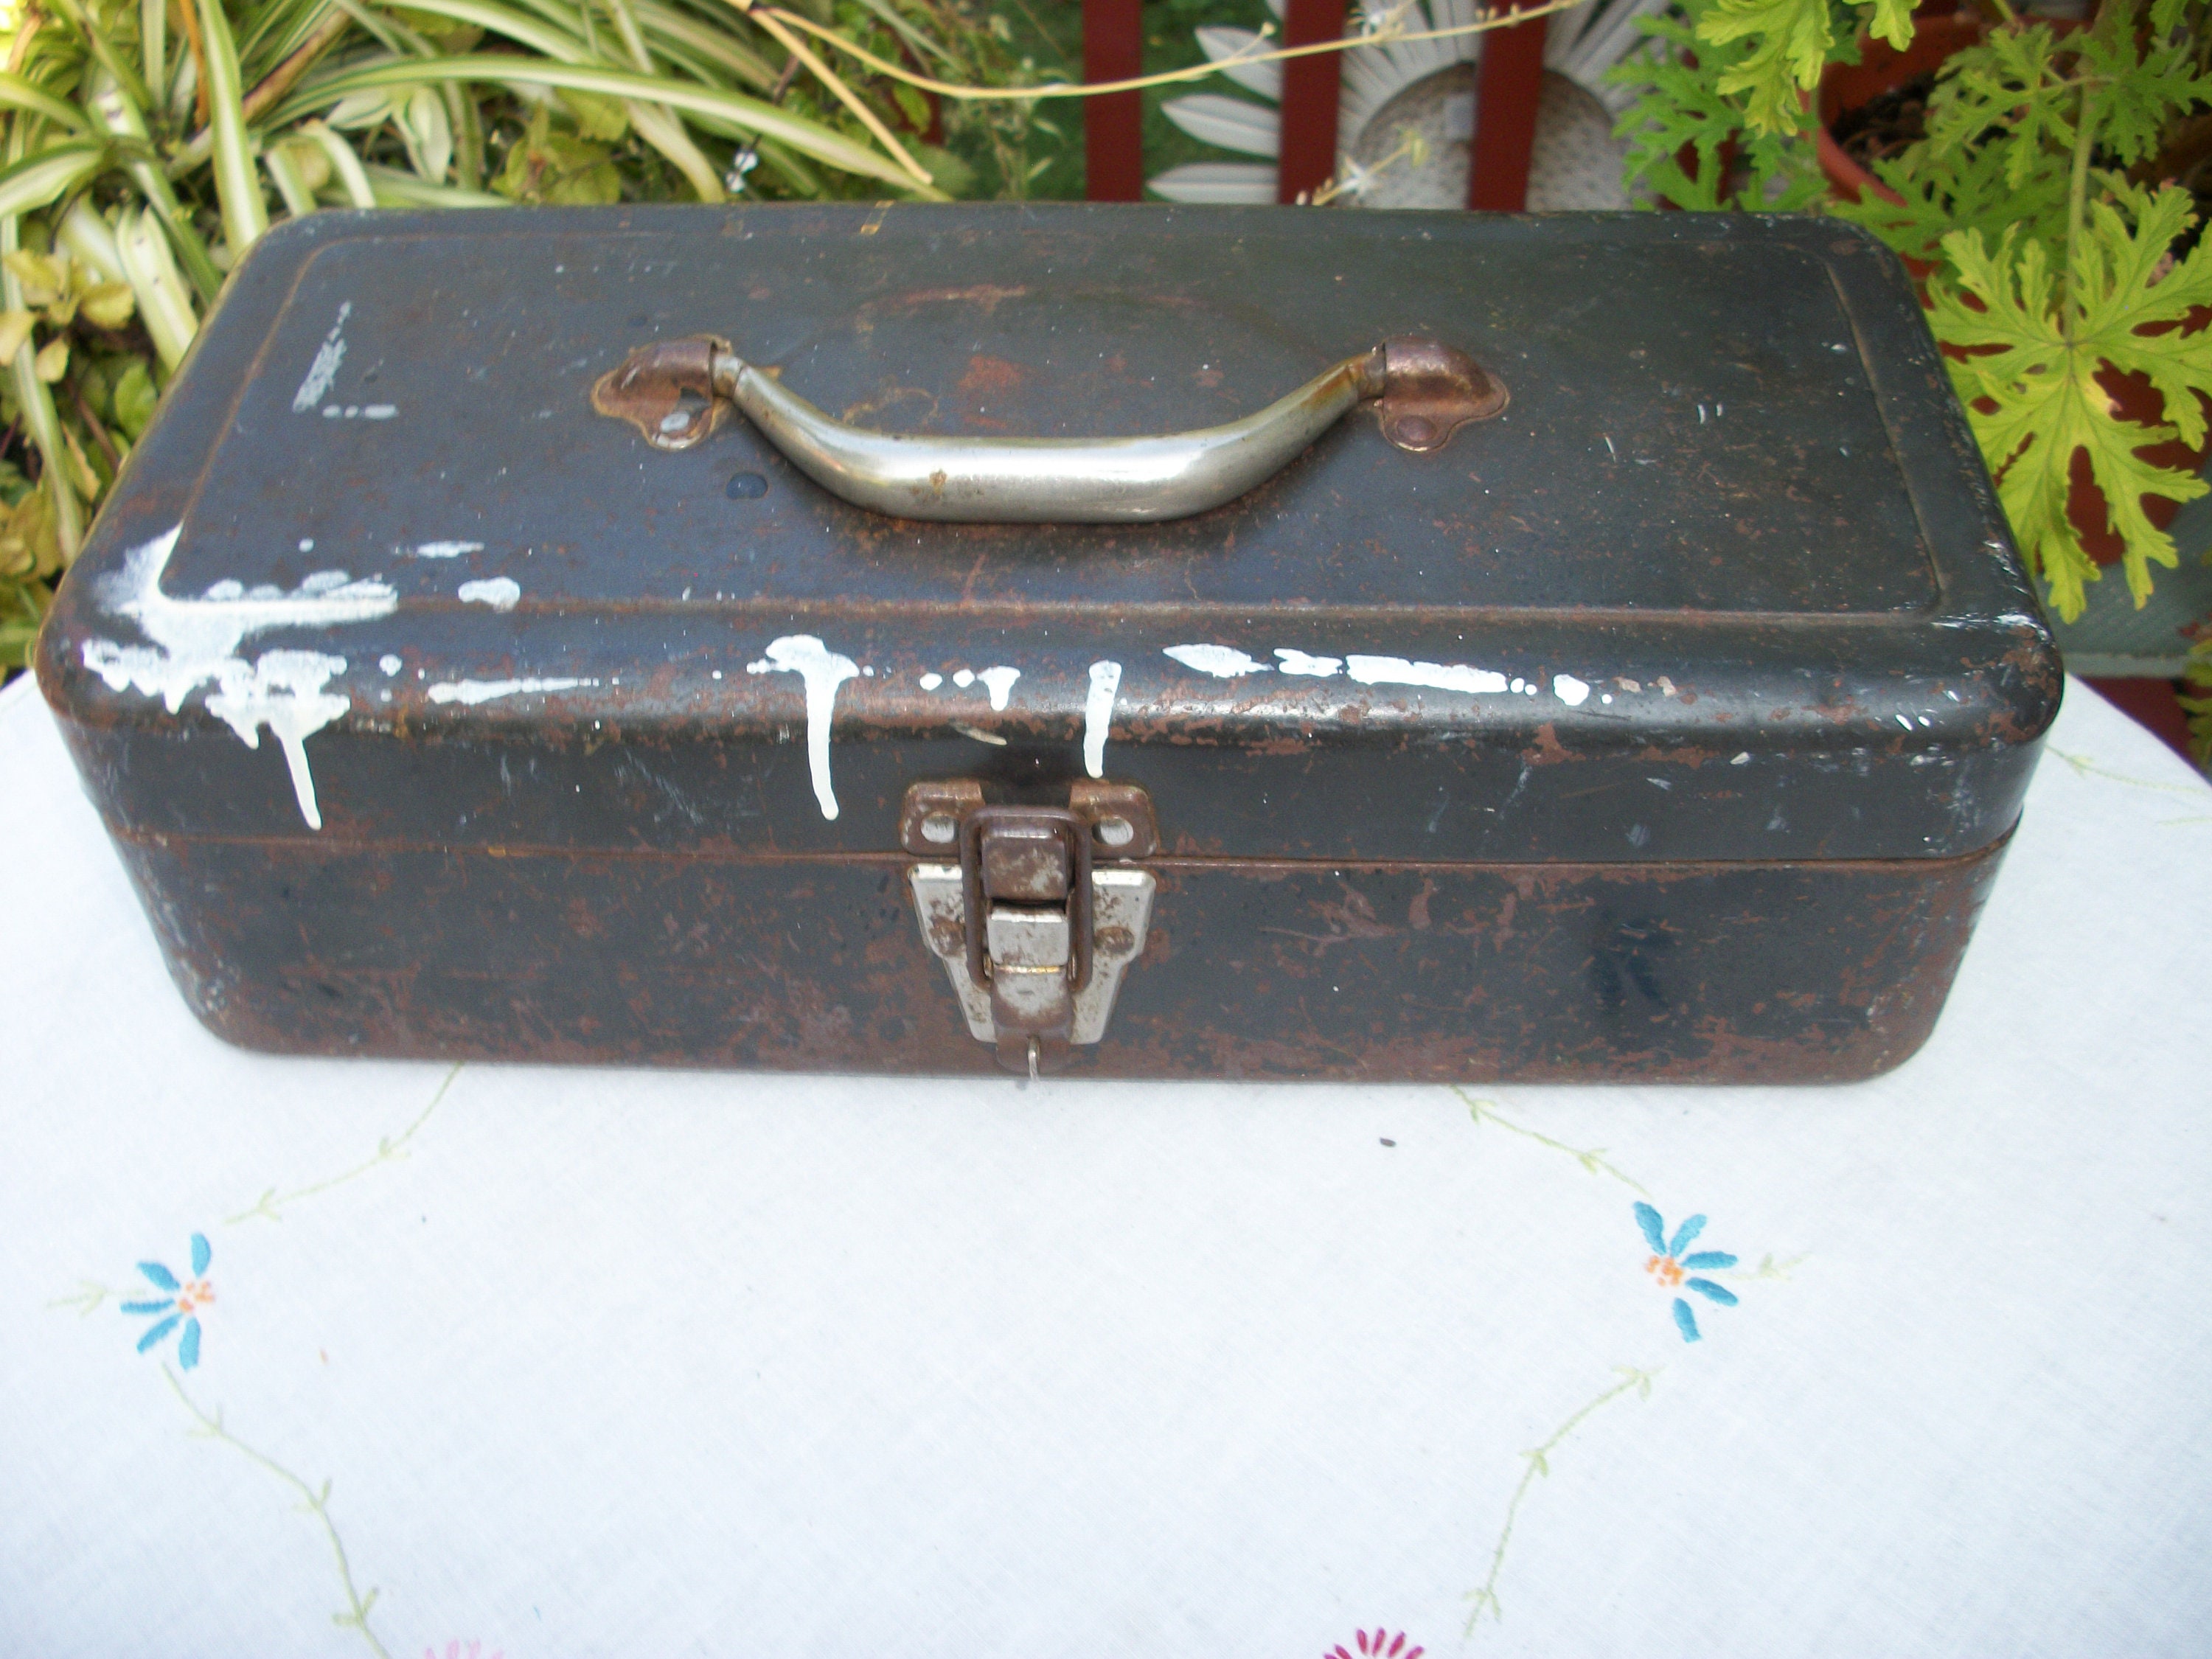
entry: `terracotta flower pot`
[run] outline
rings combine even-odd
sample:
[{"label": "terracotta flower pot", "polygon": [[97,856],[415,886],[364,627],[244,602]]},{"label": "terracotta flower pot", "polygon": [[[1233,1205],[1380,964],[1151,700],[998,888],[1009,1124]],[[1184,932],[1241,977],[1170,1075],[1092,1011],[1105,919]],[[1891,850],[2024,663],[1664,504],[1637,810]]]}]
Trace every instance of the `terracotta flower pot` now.
[{"label": "terracotta flower pot", "polygon": [[[1838,197],[1856,203],[1869,191],[1878,199],[1897,204],[1902,199],[1852,158],[1834,138],[1832,129],[1841,117],[1936,69],[1954,53],[1981,41],[1990,27],[1984,16],[1970,10],[1918,15],[1912,43],[1902,52],[1880,40],[1866,40],[1858,65],[1832,65],[1824,75],[1816,96],[1820,123],[1815,137],[1817,160]],[[2106,497],[2094,480],[2087,452],[2076,451],[2070,467],[2068,517],[2092,561],[2101,566],[2119,563],[2125,544],[2110,525]],[[2119,373],[2107,366],[2097,377],[2122,420],[2149,425],[2163,419],[2164,400],[2144,375]],[[2142,447],[2136,453],[2154,465],[2197,471],[2212,454],[2212,440],[2195,448],[2177,440]],[[2142,496],[2144,514],[2160,531],[2169,527],[2181,504],[2164,495]],[[1905,262],[1917,277],[1924,279],[1935,268],[1927,262],[1907,257]],[[2196,329],[2212,320],[2212,311],[2199,310],[2188,325]],[[1963,356],[1946,347],[1946,356]]]},{"label": "terracotta flower pot", "polygon": [[[1817,94],[1820,125],[1815,135],[1816,157],[1832,189],[1847,201],[1857,201],[1869,190],[1880,199],[1897,204],[1902,199],[1876,179],[1836,142],[1832,130],[1839,118],[1936,69],[1954,53],[1981,40],[1988,26],[1978,12],[1961,11],[1916,17],[1914,39],[1903,52],[1879,40],[1866,40],[1858,65],[1833,65],[1824,73]],[[1925,275],[1929,266],[1915,260],[1916,275]]]}]

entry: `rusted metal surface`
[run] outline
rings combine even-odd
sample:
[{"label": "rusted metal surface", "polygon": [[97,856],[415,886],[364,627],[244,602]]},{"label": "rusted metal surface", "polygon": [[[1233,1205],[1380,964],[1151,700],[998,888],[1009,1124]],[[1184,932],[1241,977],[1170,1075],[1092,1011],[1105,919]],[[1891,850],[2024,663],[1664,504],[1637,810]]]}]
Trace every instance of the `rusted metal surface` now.
[{"label": "rusted metal surface", "polygon": [[633,350],[622,363],[592,383],[590,404],[599,415],[628,422],[654,447],[675,453],[690,447],[710,435],[731,410],[717,392],[714,378],[715,361],[731,351],[729,342],[708,335],[660,342]]},{"label": "rusted metal surface", "polygon": [[[1143,956],[1128,969],[1102,1042],[1069,1054],[1072,1076],[1837,1082],[1899,1064],[1930,1030],[2002,848],[1958,860],[1792,865],[1595,866],[1325,865],[1165,859],[1147,865],[1160,886]],[[902,856],[769,859],[606,852],[505,856],[432,848],[380,850],[130,838],[121,847],[180,988],[210,1028],[234,1042],[283,1052],[990,1075],[995,1056],[970,1036],[939,963],[917,938]]]},{"label": "rusted metal surface", "polygon": [[[929,827],[990,805],[1072,811],[1094,856],[1156,878],[1152,920],[1099,1045],[1072,1044],[1071,1072],[1133,1076],[1844,1078],[1892,1064],[1927,1031],[2058,702],[2059,663],[1906,276],[1873,241],[1820,222],[1696,215],[1510,218],[1045,207],[559,210],[497,222],[323,213],[274,231],[242,267],[65,582],[40,645],[40,680],[196,1007],[239,1041],[284,1049],[970,1073],[989,1070],[931,934],[915,924],[913,872],[958,857]],[[1345,419],[1249,495],[1197,517],[1152,526],[926,523],[861,512],[822,491],[744,422],[673,453],[653,447],[713,419],[715,343],[695,339],[624,382],[623,343],[740,324],[746,347],[855,424],[926,436],[1123,436],[1241,420],[1306,374],[1407,336],[1451,340],[1513,386],[1479,443],[1410,454],[1384,436],[1389,409]],[[1483,386],[1446,363],[1437,425]],[[1583,303],[1626,283],[1638,307]]]},{"label": "rusted metal surface", "polygon": [[[1066,805],[1087,826],[1096,843],[1095,857],[1106,860],[1139,860],[1152,856],[1160,847],[1152,804],[1143,790],[1114,781],[1078,779],[1069,786]],[[988,793],[982,782],[971,778],[915,782],[907,789],[899,816],[898,843],[906,852],[927,859],[955,856],[961,822],[987,804]]]},{"label": "rusted metal surface", "polygon": [[1496,418],[1506,410],[1510,398],[1505,386],[1464,352],[1432,339],[1403,337],[1386,341],[1381,349],[1384,358],[1383,384],[1377,409],[1382,434],[1388,441],[1412,453],[1428,453],[1443,448],[1462,425]]}]

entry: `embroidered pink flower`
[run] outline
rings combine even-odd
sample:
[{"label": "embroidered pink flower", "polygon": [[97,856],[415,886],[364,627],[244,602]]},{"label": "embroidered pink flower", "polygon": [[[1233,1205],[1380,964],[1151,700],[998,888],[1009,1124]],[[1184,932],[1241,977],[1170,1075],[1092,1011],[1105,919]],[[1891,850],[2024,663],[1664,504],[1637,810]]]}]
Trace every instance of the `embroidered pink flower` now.
[{"label": "embroidered pink flower", "polygon": [[[481,1641],[472,1640],[464,1645],[459,1639],[448,1643],[442,1659],[485,1659],[481,1651]],[[426,1647],[422,1659],[441,1659],[434,1647]],[[504,1659],[503,1649],[489,1656],[489,1659]]]},{"label": "embroidered pink flower", "polygon": [[[1359,1630],[1355,1635],[1358,1659],[1419,1659],[1425,1650],[1417,1645],[1407,1649],[1406,1637],[1402,1632],[1393,1634],[1379,1627],[1372,1632]],[[1341,1644],[1323,1656],[1323,1659],[1355,1659],[1355,1656]]]}]

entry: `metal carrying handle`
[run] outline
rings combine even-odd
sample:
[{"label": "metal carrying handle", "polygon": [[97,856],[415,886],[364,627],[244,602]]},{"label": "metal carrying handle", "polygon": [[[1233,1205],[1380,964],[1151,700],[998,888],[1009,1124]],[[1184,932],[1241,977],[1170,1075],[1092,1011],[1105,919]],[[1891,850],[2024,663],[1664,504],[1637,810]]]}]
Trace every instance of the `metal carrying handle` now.
[{"label": "metal carrying handle", "polygon": [[973,522],[1137,522],[1183,518],[1227,502],[1273,476],[1358,402],[1377,398],[1383,436],[1399,448],[1418,453],[1442,448],[1461,425],[1496,416],[1508,405],[1506,387],[1464,353],[1427,338],[1398,337],[1339,363],[1253,416],[1224,425],[1167,435],[1101,439],[945,437],[884,433],[842,422],[782,386],[775,373],[744,362],[725,339],[704,336],[641,346],[592,386],[592,404],[599,414],[631,422],[654,447],[681,451],[705,440],[734,405],[793,464],[835,495],[872,511],[906,519]]}]

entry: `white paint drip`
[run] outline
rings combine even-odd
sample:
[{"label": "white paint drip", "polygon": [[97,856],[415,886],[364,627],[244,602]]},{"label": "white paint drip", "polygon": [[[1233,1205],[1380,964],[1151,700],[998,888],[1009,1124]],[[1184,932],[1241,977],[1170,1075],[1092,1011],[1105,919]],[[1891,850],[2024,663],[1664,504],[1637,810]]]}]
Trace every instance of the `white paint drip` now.
[{"label": "white paint drip", "polygon": [[512,611],[519,601],[522,592],[519,585],[513,578],[497,577],[462,583],[457,590],[459,598],[465,602],[485,604],[500,611]]},{"label": "white paint drip", "polygon": [[1165,648],[1164,654],[1194,670],[1221,678],[1231,678],[1270,671],[1269,666],[1253,659],[1239,649],[1216,644],[1186,644]]},{"label": "white paint drip", "polygon": [[351,705],[348,695],[324,690],[330,678],[346,671],[346,659],[309,651],[276,650],[264,653],[248,672],[235,674],[228,670],[246,668],[242,662],[226,663],[218,690],[207,696],[207,708],[226,721],[249,748],[258,749],[259,728],[265,724],[280,742],[303,818],[310,828],[319,831],[323,822],[304,745],[307,738],[345,714]]},{"label": "white paint drip", "polygon": [[1273,653],[1280,662],[1282,672],[1287,676],[1332,678],[1340,672],[1343,665],[1342,659],[1333,657],[1310,655],[1298,650],[1278,647]]},{"label": "white paint drip", "polygon": [[402,659],[397,654],[386,653],[380,658],[378,665],[382,672],[388,678],[397,675],[404,665]]},{"label": "white paint drip", "polygon": [[459,702],[467,707],[512,696],[555,692],[599,684],[597,678],[526,678],[497,681],[467,680],[434,684],[428,687],[428,696],[434,703]]},{"label": "white paint drip", "polygon": [[835,820],[840,814],[832,786],[830,762],[830,726],[836,690],[844,681],[858,677],[859,670],[853,659],[829,651],[819,638],[805,635],[780,637],[770,643],[763,659],[747,664],[749,673],[796,672],[803,678],[806,708],[808,757],[814,789],[825,820]]},{"label": "white paint drip", "polygon": [[1463,665],[1445,665],[1389,657],[1352,655],[1347,659],[1349,677],[1365,684],[1398,684],[1471,693],[1504,693],[1509,689],[1505,675]]},{"label": "white paint drip", "polygon": [[305,414],[314,409],[335,380],[347,349],[342,333],[351,310],[350,301],[341,304],[335,323],[320,346],[291,404],[295,414]]},{"label": "white paint drip", "polygon": [[1095,780],[1103,776],[1103,754],[1122,671],[1119,662],[1103,660],[1092,663],[1089,669],[1090,689],[1086,698],[1084,757],[1087,774]]},{"label": "white paint drip", "polygon": [[963,667],[956,672],[952,678],[953,683],[957,688],[967,689],[975,684],[976,677],[972,670]]},{"label": "white paint drip", "polygon": [[945,683],[943,676],[933,672],[920,675],[918,682],[923,690],[933,691],[938,689]]},{"label": "white paint drip", "polygon": [[305,739],[347,710],[349,698],[325,689],[329,678],[344,671],[345,659],[307,651],[274,651],[250,665],[236,654],[244,639],[273,629],[327,627],[380,618],[397,610],[397,592],[381,580],[352,580],[342,569],[315,573],[289,593],[266,584],[249,590],[235,580],[217,581],[200,599],[174,599],[161,591],[160,580],[178,544],[179,528],[126,552],[121,569],[101,580],[98,590],[104,610],[133,622],[152,644],[129,646],[106,640],[86,640],[82,660],[118,692],[132,686],[144,695],[161,697],[173,714],[198,686],[214,681],[207,704],[252,747],[258,747],[258,730],[266,724],[283,744],[303,817],[312,829],[322,826],[304,747]]},{"label": "white paint drip", "polygon": [[1571,707],[1578,707],[1589,697],[1591,689],[1589,684],[1571,675],[1559,673],[1553,676],[1552,684],[1554,695],[1563,702]]},{"label": "white paint drip", "polygon": [[445,560],[482,550],[484,544],[479,542],[469,541],[434,541],[416,545],[412,550],[415,556],[431,559]]},{"label": "white paint drip", "polygon": [[994,711],[1004,711],[1007,707],[1012,687],[1020,677],[1020,670],[1006,665],[996,665],[981,672],[975,678],[984,684],[988,691],[991,706]]},{"label": "white paint drip", "polygon": [[1006,738],[987,732],[967,723],[954,721],[951,727],[957,732],[974,740],[994,746],[1007,746],[1009,742]]}]

